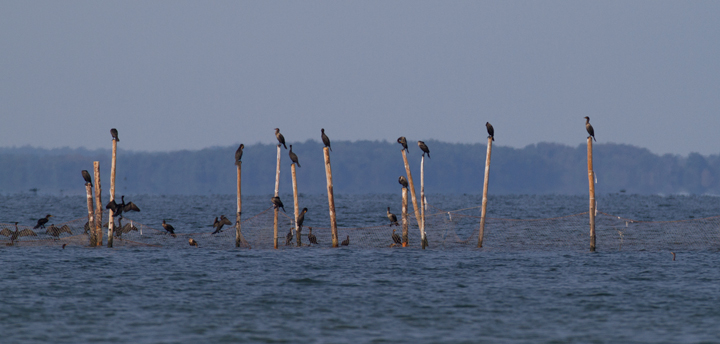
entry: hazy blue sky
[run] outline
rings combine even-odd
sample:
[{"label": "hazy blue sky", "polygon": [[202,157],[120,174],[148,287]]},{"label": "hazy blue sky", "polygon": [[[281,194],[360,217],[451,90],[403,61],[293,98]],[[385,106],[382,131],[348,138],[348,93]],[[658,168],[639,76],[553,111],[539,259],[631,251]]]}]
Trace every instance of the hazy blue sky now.
[{"label": "hazy blue sky", "polygon": [[655,153],[720,154],[720,1],[287,1],[190,1],[4,1],[0,5],[0,146],[79,147],[110,147],[110,127],[119,128],[122,149],[154,151],[192,149],[240,143],[275,142],[273,127],[280,127],[288,141],[319,140],[321,126],[333,140],[393,140],[402,135],[412,141],[430,139],[465,143],[486,142],[485,121],[495,125],[497,144],[518,147],[545,141],[577,145],[585,142],[584,116],[590,116],[599,142],[626,143],[648,148]]}]

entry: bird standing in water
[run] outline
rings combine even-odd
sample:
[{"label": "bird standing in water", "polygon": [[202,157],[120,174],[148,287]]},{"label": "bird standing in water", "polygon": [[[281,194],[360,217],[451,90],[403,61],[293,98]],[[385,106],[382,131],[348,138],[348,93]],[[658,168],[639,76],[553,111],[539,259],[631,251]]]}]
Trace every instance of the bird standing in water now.
[{"label": "bird standing in water", "polygon": [[349,234],[346,239],[341,242],[341,245],[344,246],[349,246],[350,241],[349,240]]},{"label": "bird standing in water", "polygon": [[110,131],[112,137],[115,141],[119,142],[118,133],[117,129],[113,128]]},{"label": "bird standing in water", "polygon": [[45,228],[45,224],[48,222],[50,217],[52,217],[52,215],[48,214],[45,217],[37,220],[37,223],[35,227],[32,229]]},{"label": "bird standing in water", "polygon": [[240,166],[241,161],[243,153],[244,145],[245,144],[240,144],[238,149],[236,150],[235,155],[235,164],[238,166]]},{"label": "bird standing in water", "polygon": [[90,175],[88,171],[86,170],[82,170],[82,175],[86,183],[86,185],[89,184],[92,188],[92,180]]},{"label": "bird standing in water", "polygon": [[423,152],[423,156],[427,153],[429,159],[430,157],[429,149],[427,146],[423,141],[418,141],[418,145],[419,147]]},{"label": "bird standing in water", "polygon": [[396,229],[393,229],[392,234],[392,238],[394,242],[394,244],[401,245],[402,245],[402,241],[401,237],[397,234],[395,233]]},{"label": "bird standing in water", "polygon": [[409,153],[408,147],[407,145],[407,141],[405,137],[403,136],[399,137],[396,141],[402,145],[403,149]]},{"label": "bird standing in water", "polygon": [[279,128],[275,128],[275,134],[278,141],[281,144],[287,149],[287,145],[286,147],[285,142],[284,136],[280,133],[280,129]]},{"label": "bird standing in water", "polygon": [[404,188],[408,188],[408,183],[407,179],[403,176],[400,176],[398,180],[398,181],[402,186]]},{"label": "bird standing in water", "polygon": [[290,145],[289,158],[290,156],[291,161],[299,167],[301,167],[299,163],[297,155],[292,151],[292,145]]},{"label": "bird standing in water", "polygon": [[318,244],[316,236],[312,233],[312,227],[308,227],[309,231],[308,235],[308,239],[311,244]]},{"label": "bird standing in water", "polygon": [[396,215],[391,213],[390,211],[390,207],[387,207],[387,216],[391,222],[390,226],[394,225],[399,226]]},{"label": "bird standing in water", "polygon": [[589,117],[587,116],[583,117],[586,119],[586,129],[589,134],[593,139],[595,142],[596,140],[594,134],[594,130],[592,126],[589,122]]},{"label": "bird standing in water", "polygon": [[328,147],[331,152],[332,150],[329,138],[328,137],[325,133],[324,130],[324,128],[321,128],[321,138],[323,143],[325,147]]},{"label": "bird standing in water", "polygon": [[490,138],[492,138],[492,141],[496,141],[494,139],[494,129],[492,125],[488,122],[486,122],[486,126],[487,130],[488,133]]},{"label": "bird standing in water", "polygon": [[279,197],[276,196],[272,198],[271,201],[273,204],[274,208],[282,208],[284,213],[285,212],[286,212],[283,204]]}]

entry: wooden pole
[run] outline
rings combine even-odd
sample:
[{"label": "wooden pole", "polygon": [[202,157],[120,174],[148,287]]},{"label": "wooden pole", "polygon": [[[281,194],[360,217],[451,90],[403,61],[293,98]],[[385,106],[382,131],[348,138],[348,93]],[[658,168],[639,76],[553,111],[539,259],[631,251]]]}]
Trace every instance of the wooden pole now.
[{"label": "wooden pole", "polygon": [[423,249],[426,247],[427,241],[425,230],[425,207],[424,180],[424,154],[421,158],[421,186],[420,191],[421,197],[420,195],[421,209],[421,245]]},{"label": "wooden pole", "polygon": [[94,235],[94,227],[95,229],[94,220],[94,202],[93,196],[92,187],[90,183],[86,183],[87,204],[88,210],[88,219],[89,241],[89,246],[96,246]]},{"label": "wooden pole", "polygon": [[594,177],[592,147],[592,136],[588,136],[587,143],[588,141],[587,149],[588,163],[589,193],[589,210],[590,232],[590,251],[594,252],[596,248],[595,218],[595,196]]},{"label": "wooden pole", "polygon": [[93,227],[95,246],[102,246],[103,239],[102,230],[102,214],[103,212],[101,192],[100,168],[99,161],[94,161],[93,166],[94,164],[95,198],[95,223]]},{"label": "wooden pole", "polygon": [[242,162],[238,161],[236,164],[237,168],[237,202],[236,225],[236,247],[240,247],[241,243],[245,242],[245,241],[242,235],[241,228],[242,199],[241,194],[241,166]]},{"label": "wooden pole", "polygon": [[403,247],[406,247],[408,244],[408,189],[404,187],[402,189],[402,227],[403,225],[402,237]]},{"label": "wooden pole", "polygon": [[331,165],[330,163],[329,150],[328,146],[323,148],[324,154],[324,158],[326,174],[327,185],[328,199],[329,209],[329,213],[331,224],[332,247],[338,247],[338,242],[337,225],[335,208]]},{"label": "wooden pole", "polygon": [[[111,166],[110,194],[110,201],[113,201],[115,198],[115,188],[116,166],[117,142],[113,137],[113,144]],[[113,215],[115,214],[111,208],[109,211],[108,236],[107,245],[108,249],[113,247],[114,220]]]},{"label": "wooden pole", "polygon": [[[276,176],[274,196],[279,198],[279,186],[281,155],[281,146],[279,143],[277,146],[277,159]],[[274,210],[274,248],[278,250],[278,214],[279,208],[276,207]]]},{"label": "wooden pole", "polygon": [[294,211],[295,231],[296,241],[297,248],[302,246],[301,241],[301,229],[298,225],[299,215],[299,207],[297,187],[296,172],[296,167],[294,163],[291,164],[292,184],[293,189]]},{"label": "wooden pole", "polygon": [[487,151],[486,156],[485,170],[484,179],[483,194],[481,216],[479,233],[478,242],[478,248],[483,248],[484,232],[485,224],[486,220],[487,200],[488,189],[489,183],[489,174],[491,158],[492,144],[492,137],[488,137]]},{"label": "wooden pole", "polygon": [[415,217],[421,232],[421,238],[424,238],[420,222],[421,218],[417,204],[415,190],[413,180],[408,162],[405,149],[401,151],[405,167],[408,181],[412,200],[412,204],[414,209]]}]

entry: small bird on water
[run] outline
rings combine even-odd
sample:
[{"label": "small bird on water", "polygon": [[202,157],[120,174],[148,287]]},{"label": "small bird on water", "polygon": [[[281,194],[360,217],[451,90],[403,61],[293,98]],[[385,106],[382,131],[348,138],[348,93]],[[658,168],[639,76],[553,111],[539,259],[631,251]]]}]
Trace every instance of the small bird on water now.
[{"label": "small bird on water", "polygon": [[396,215],[391,213],[390,211],[390,207],[387,207],[387,216],[389,219],[391,223],[390,226],[394,225],[399,226]]},{"label": "small bird on water", "polygon": [[283,204],[279,197],[276,196],[271,199],[271,201],[275,209],[280,208],[284,209],[283,210],[283,212],[286,212]]},{"label": "small bird on water", "polygon": [[115,141],[119,142],[118,133],[117,129],[113,128],[110,131],[112,137]]},{"label": "small bird on water", "polygon": [[91,177],[88,171],[86,170],[82,170],[82,175],[86,183],[87,186],[88,184],[92,187],[93,186]]},{"label": "small bird on water", "polygon": [[323,143],[325,147],[328,147],[331,152],[332,150],[329,138],[328,137],[325,133],[324,130],[324,128],[321,128],[321,138]]},{"label": "small bird on water", "polygon": [[238,149],[236,150],[235,155],[235,164],[238,166],[240,166],[241,161],[243,153],[244,145],[245,144],[240,144]]},{"label": "small bird on water", "polygon": [[428,156],[429,159],[430,157],[429,149],[427,146],[423,141],[418,141],[418,145],[419,147],[423,152],[423,157],[426,153]]},{"label": "small bird on water", "polygon": [[52,215],[48,214],[45,217],[37,220],[37,223],[35,227],[32,229],[45,228],[45,224],[48,222],[50,217],[52,217]]},{"label": "small bird on water", "polygon": [[312,233],[312,227],[308,227],[309,231],[308,235],[308,239],[311,244],[318,244],[316,236]]},{"label": "small bird on water", "polygon": [[407,151],[409,153],[408,147],[407,145],[407,141],[405,137],[403,136],[402,136],[397,139],[397,142],[401,144],[403,148],[403,150]]},{"label": "small bird on water", "polygon": [[199,247],[198,242],[191,238],[189,238],[189,242],[188,240],[190,246],[192,246]]},{"label": "small bird on water", "polygon": [[492,141],[496,141],[494,139],[494,129],[492,125],[488,122],[486,122],[486,126],[487,130],[488,133],[490,138],[492,138]]},{"label": "small bird on water", "polygon": [[289,158],[290,156],[291,161],[299,167],[301,167],[299,163],[297,155],[292,151],[292,145],[290,145]]},{"label": "small bird on water", "polygon": [[349,246],[350,241],[349,240],[349,234],[346,239],[341,242],[341,245],[344,246]]},{"label": "small bird on water", "polygon": [[286,147],[285,142],[284,136],[280,133],[280,129],[279,128],[275,128],[275,134],[278,141],[281,144],[287,149],[287,145]]},{"label": "small bird on water", "polygon": [[398,181],[402,186],[404,188],[408,188],[408,183],[407,179],[403,176],[400,176],[398,180]]},{"label": "small bird on water", "polygon": [[594,134],[594,130],[592,126],[589,122],[589,117],[587,116],[583,117],[586,119],[586,129],[589,134],[593,139],[595,142],[596,140]]}]

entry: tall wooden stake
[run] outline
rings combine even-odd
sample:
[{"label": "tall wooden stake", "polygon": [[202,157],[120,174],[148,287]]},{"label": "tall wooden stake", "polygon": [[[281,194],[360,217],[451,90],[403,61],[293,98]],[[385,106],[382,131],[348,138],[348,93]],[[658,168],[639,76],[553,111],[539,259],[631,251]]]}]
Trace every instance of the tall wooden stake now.
[{"label": "tall wooden stake", "polygon": [[236,225],[236,247],[240,247],[241,244],[245,242],[245,241],[242,235],[241,228],[242,199],[241,194],[241,166],[242,162],[238,160],[237,165],[237,202]]},{"label": "tall wooden stake", "polygon": [[[281,152],[281,146],[279,143],[277,146],[277,159],[276,176],[274,196],[279,198],[279,182],[280,174]],[[278,250],[278,222],[279,208],[276,207],[274,210],[274,248]]]},{"label": "tall wooden stake", "polygon": [[92,226],[94,232],[95,246],[102,246],[103,239],[102,228],[102,214],[103,212],[101,192],[102,190],[101,185],[100,172],[100,168],[99,161],[94,161],[93,166],[94,166],[95,200],[95,217],[94,215],[95,223],[93,227]]},{"label": "tall wooden stake", "polygon": [[413,181],[405,150],[401,150],[406,171],[408,181],[412,200],[412,204],[414,209],[416,220],[420,229],[421,238],[424,238],[420,222],[421,218],[416,199],[416,195]]},{"label": "tall wooden stake", "polygon": [[299,207],[297,187],[296,172],[296,167],[294,163],[291,164],[292,183],[293,189],[294,208],[295,230],[296,241],[297,247],[302,247],[301,240],[301,228],[297,225],[299,217]]},{"label": "tall wooden stake", "polygon": [[491,156],[492,146],[492,137],[488,137],[487,151],[486,156],[485,170],[484,179],[483,194],[481,216],[480,227],[479,231],[478,244],[477,248],[481,248],[483,245],[484,235],[484,231],[486,219],[487,202],[487,198],[489,182],[489,176]]},{"label": "tall wooden stake", "polygon": [[404,187],[402,189],[402,224],[403,228],[402,233],[402,237],[403,247],[406,247],[408,244],[408,189]]},{"label": "tall wooden stake", "polygon": [[421,194],[420,198],[421,208],[421,244],[423,249],[426,247],[427,241],[425,230],[425,211],[426,203],[425,205],[424,182],[424,154],[421,158],[421,185],[420,194]]},{"label": "tall wooden stake", "polygon": [[324,154],[324,158],[326,174],[327,185],[328,199],[329,209],[329,213],[331,224],[332,247],[338,247],[338,242],[337,225],[334,198],[332,177],[332,173],[329,154],[329,150],[328,146],[323,148]]},{"label": "tall wooden stake", "polygon": [[[116,166],[117,140],[113,139],[112,160],[111,162],[110,201],[113,201],[115,198],[115,188]],[[108,249],[113,247],[114,220],[113,215],[115,214],[111,208],[109,211],[108,236],[107,245]]]},{"label": "tall wooden stake", "polygon": [[587,146],[588,166],[589,190],[589,210],[590,232],[590,251],[594,252],[596,248],[595,218],[595,206],[596,208],[595,197],[594,178],[593,161],[592,138],[590,135],[587,140],[588,144]]},{"label": "tall wooden stake", "polygon": [[89,242],[89,246],[96,246],[94,235],[94,227],[95,229],[94,220],[94,207],[92,187],[90,183],[86,183],[87,202],[88,212],[88,220]]}]

